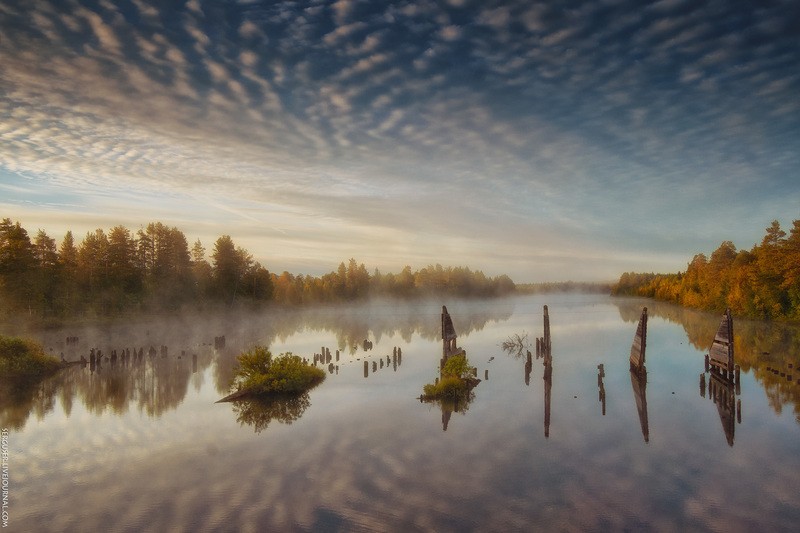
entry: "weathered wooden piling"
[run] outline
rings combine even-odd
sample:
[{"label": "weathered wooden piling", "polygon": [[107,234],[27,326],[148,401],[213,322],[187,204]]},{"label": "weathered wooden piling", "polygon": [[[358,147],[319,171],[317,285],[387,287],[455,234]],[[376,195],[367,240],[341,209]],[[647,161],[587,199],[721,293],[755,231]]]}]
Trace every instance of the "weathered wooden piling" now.
[{"label": "weathered wooden piling", "polygon": [[720,370],[721,373],[731,379],[735,364],[734,357],[734,333],[732,317],[729,309],[726,309],[708,355],[709,357],[709,364]]},{"label": "weathered wooden piling", "polygon": [[364,378],[366,378],[368,377],[369,369],[369,362],[365,360],[364,362],[364,366],[363,370]]},{"label": "weathered wooden piling", "polygon": [[647,335],[647,324],[648,316],[646,307],[644,307],[639,320],[633,342],[631,346],[629,361],[630,363],[630,370],[638,374],[642,374],[645,370],[646,341]]}]

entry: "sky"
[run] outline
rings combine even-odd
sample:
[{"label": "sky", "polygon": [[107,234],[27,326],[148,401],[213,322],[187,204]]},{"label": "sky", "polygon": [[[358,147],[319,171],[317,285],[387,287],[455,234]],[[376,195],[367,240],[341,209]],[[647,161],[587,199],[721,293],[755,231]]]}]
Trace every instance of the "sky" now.
[{"label": "sky", "polygon": [[210,254],[217,237],[228,235],[271,271],[321,275],[352,257],[372,271],[392,272],[434,264],[471,267],[490,275],[509,274],[515,282],[615,280],[623,271],[682,271],[695,253],[710,253],[725,239],[746,250],[760,241],[773,218],[787,230],[800,215],[800,3],[793,0],[759,2],[728,0],[448,1],[66,0],[1,0],[0,5],[0,216],[20,221],[32,236],[40,228],[59,241],[68,229],[80,240],[89,231],[122,225],[134,231],[154,220],[179,228],[191,243],[199,238]]}]

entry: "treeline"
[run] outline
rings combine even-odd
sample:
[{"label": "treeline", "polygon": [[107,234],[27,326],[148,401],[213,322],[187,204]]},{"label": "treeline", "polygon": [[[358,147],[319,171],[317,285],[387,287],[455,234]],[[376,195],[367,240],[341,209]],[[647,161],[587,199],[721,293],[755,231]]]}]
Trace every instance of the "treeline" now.
[{"label": "treeline", "polygon": [[577,293],[597,293],[608,294],[612,289],[614,285],[612,282],[584,282],[566,281],[564,282],[544,282],[538,283],[516,284],[516,292],[522,294],[543,294],[568,292]]},{"label": "treeline", "polygon": [[689,307],[718,311],[730,308],[735,315],[759,319],[777,319],[800,320],[800,220],[795,220],[788,236],[781,228],[778,221],[773,221],[760,244],[749,250],[737,250],[731,241],[725,241],[708,257],[702,253],[694,256],[685,273],[661,274],[623,273],[611,294],[645,296],[677,303]]},{"label": "treeline", "polygon": [[514,291],[514,283],[505,275],[493,279],[469,268],[432,266],[413,272],[407,266],[398,274],[382,274],[376,269],[371,276],[365,266],[351,259],[348,265],[341,263],[337,270],[319,277],[270,272],[227,235],[217,238],[208,256],[199,238],[190,248],[185,235],[179,229],[155,222],[134,232],[122,226],[89,232],[78,243],[70,230],[59,244],[40,229],[32,238],[21,224],[6,218],[0,222],[0,318],[20,314],[37,317],[106,316],[137,312],[220,305],[276,303],[281,304],[299,304],[356,300],[380,294],[408,298],[428,293],[447,294],[457,296],[497,296]]}]

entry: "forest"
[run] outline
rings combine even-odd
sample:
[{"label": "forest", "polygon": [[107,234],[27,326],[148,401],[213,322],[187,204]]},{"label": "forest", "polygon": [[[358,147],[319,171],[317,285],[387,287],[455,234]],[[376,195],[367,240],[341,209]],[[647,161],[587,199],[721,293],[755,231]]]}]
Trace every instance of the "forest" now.
[{"label": "forest", "polygon": [[321,276],[270,272],[227,235],[217,238],[208,254],[198,238],[190,248],[184,232],[156,221],[133,232],[124,226],[89,231],[79,243],[68,230],[59,244],[41,229],[32,237],[20,223],[5,217],[0,224],[0,320],[23,317],[56,320],[68,317],[104,317],[155,311],[272,304],[291,305],[359,300],[374,296],[412,298],[430,294],[443,294],[462,297],[500,296],[514,291],[515,285],[508,276],[488,277],[481,272],[462,267],[429,266],[416,271],[407,266],[398,273],[382,273],[376,269],[371,273],[354,259],[340,263],[336,270]]},{"label": "forest", "polygon": [[672,274],[637,273],[625,272],[611,291],[614,295],[638,295],[676,303],[689,307],[721,312],[729,307],[734,315],[756,319],[800,321],[800,220],[794,220],[788,235],[776,220],[768,227],[762,241],[750,250],[737,250],[732,241],[725,241],[708,257],[702,253],[695,255],[684,272]]}]

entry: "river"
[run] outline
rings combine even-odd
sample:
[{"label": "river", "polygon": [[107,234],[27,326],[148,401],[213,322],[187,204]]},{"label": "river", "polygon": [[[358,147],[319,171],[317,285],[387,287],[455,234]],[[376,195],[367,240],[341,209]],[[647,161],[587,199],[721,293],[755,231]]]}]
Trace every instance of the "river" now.
[{"label": "river", "polygon": [[[8,429],[8,523],[10,531],[531,531],[543,530],[796,531],[800,519],[800,336],[794,327],[736,320],[735,356],[742,369],[740,388],[716,385],[714,398],[703,361],[722,317],[649,301],[582,294],[550,294],[481,301],[374,302],[357,305],[239,315],[162,317],[102,325],[22,332],[42,342],[54,354],[74,361],[94,348],[104,352],[144,349],[144,357],[72,366],[36,387],[0,390],[0,427]],[[289,351],[310,359],[325,348],[332,352],[325,382],[292,402],[252,404],[214,403],[226,394],[238,353],[255,344],[268,345],[274,354]],[[482,380],[466,406],[419,402],[423,385],[436,379],[441,352],[441,305],[447,304],[459,341]],[[645,383],[638,383],[628,369],[631,345],[643,306],[649,309]],[[543,335],[543,306],[548,305],[552,340],[552,370],[547,380],[543,360],[535,357],[535,339]],[[522,353],[504,350],[503,342],[520,338]]]}]

